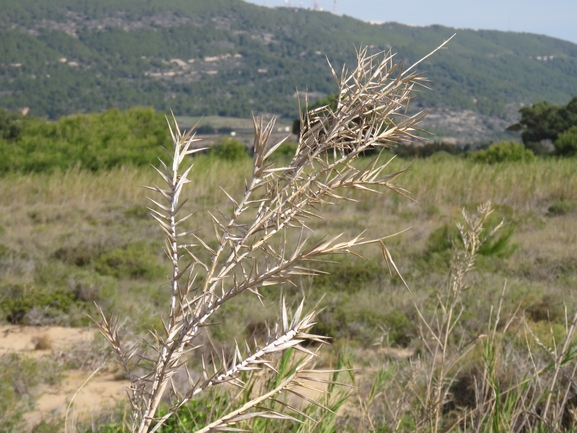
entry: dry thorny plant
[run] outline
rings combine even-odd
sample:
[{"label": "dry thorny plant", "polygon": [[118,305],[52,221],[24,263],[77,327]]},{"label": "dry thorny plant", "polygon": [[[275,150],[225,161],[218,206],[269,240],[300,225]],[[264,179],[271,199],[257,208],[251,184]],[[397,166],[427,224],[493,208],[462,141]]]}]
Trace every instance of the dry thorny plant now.
[{"label": "dry thorny plant", "polygon": [[430,355],[432,364],[426,375],[426,390],[423,403],[420,407],[425,411],[418,418],[417,431],[426,426],[433,431],[438,431],[443,417],[443,407],[451,400],[450,389],[455,371],[458,370],[464,358],[473,347],[476,339],[460,341],[456,350],[451,349],[451,339],[458,338],[457,331],[464,308],[461,301],[464,292],[468,289],[466,280],[466,276],[474,269],[476,260],[479,250],[484,243],[503,227],[504,220],[487,233],[483,233],[488,219],[493,211],[492,204],[488,202],[479,206],[475,214],[470,214],[463,208],[464,225],[458,222],[457,226],[460,236],[461,245],[454,244],[454,250],[448,284],[445,292],[439,292],[435,314],[427,320],[419,307],[415,304],[415,308],[420,319],[420,339]]},{"label": "dry thorny plant", "polygon": [[[426,392],[419,405],[421,413],[412,415],[416,421],[414,431],[454,431],[486,431],[489,425],[496,431],[520,432],[525,431],[564,431],[573,425],[566,417],[574,417],[572,399],[575,395],[574,381],[577,371],[577,366],[571,363],[575,358],[575,347],[572,342],[577,328],[577,312],[570,321],[566,310],[565,331],[562,340],[558,345],[552,332],[553,348],[547,347],[531,330],[518,311],[506,320],[502,318],[506,284],[503,288],[499,304],[492,312],[486,332],[481,332],[474,339],[463,338],[458,331],[464,311],[461,299],[468,286],[465,277],[474,269],[476,259],[483,244],[504,226],[504,221],[492,228],[487,228],[487,221],[493,210],[491,202],[479,206],[475,214],[470,214],[463,209],[464,225],[458,224],[461,243],[460,247],[455,246],[449,281],[445,293],[440,293],[435,313],[428,320],[417,305],[415,307],[421,320],[421,340],[430,355],[431,363],[430,368],[424,370]],[[448,417],[446,411],[454,403],[453,386],[460,371],[466,364],[466,357],[477,346],[481,348],[482,360],[479,375],[474,377],[473,391],[475,403],[472,407],[458,409],[456,417]],[[524,346],[505,340],[504,335],[517,333],[512,330],[515,323],[524,323],[528,336]],[[516,373],[505,379],[502,372],[515,364]],[[532,349],[531,338],[547,355],[543,357]],[[451,350],[451,340],[457,345]]]},{"label": "dry thorny plant", "polygon": [[[353,189],[381,192],[383,187],[404,195],[405,191],[393,182],[403,171],[385,174],[387,163],[381,163],[378,157],[360,169],[354,163],[362,153],[373,147],[382,150],[409,139],[415,139],[414,132],[425,112],[409,115],[408,108],[415,86],[424,86],[425,80],[412,70],[419,62],[404,70],[402,63],[394,63],[391,52],[372,55],[365,49],[357,53],[358,66],[351,73],[344,67],[340,76],[330,67],[340,89],[336,111],[326,107],[309,112],[302,119],[303,130],[294,156],[287,166],[276,166],[271,157],[284,140],[269,148],[268,143],[274,124],[255,119],[253,170],[242,197],[234,198],[225,192],[232,204],[232,214],[210,214],[215,230],[216,245],[194,231],[184,231],[181,224],[192,215],[181,216],[181,211],[186,201],[182,196],[192,166],[187,167],[190,155],[200,150],[193,147],[195,137],[192,130],[182,134],[177,126],[171,129],[173,147],[170,165],[161,162],[157,172],[166,185],[149,187],[161,200],[152,199],[151,215],[158,222],[166,237],[166,253],[172,263],[170,307],[162,332],[151,331],[155,340],[138,345],[125,345],[118,332],[117,322],[101,313],[100,329],[113,348],[131,384],[129,395],[133,416],[130,428],[134,432],[154,432],[181,407],[203,391],[218,384],[229,383],[243,387],[239,373],[266,368],[274,369],[272,357],[289,348],[298,349],[306,355],[308,362],[300,363],[293,373],[276,388],[251,400],[242,407],[210,423],[200,431],[230,431],[236,423],[259,417],[296,419],[286,412],[280,413],[263,405],[285,391],[301,396],[294,387],[314,380],[306,369],[315,354],[300,345],[304,342],[323,343],[325,338],[308,333],[314,323],[315,312],[304,315],[302,303],[291,317],[283,301],[278,325],[261,347],[237,348],[231,360],[213,353],[213,359],[201,363],[202,377],[195,381],[189,373],[188,390],[179,392],[172,382],[175,373],[184,366],[187,355],[198,349],[199,336],[210,323],[211,317],[224,303],[247,291],[261,299],[260,287],[286,282],[295,275],[314,275],[319,273],[307,266],[330,254],[349,253],[357,246],[383,241],[379,239],[364,240],[361,235],[342,242],[339,236],[310,245],[307,241],[310,231],[306,224],[307,219],[320,217],[317,213],[319,207],[347,199],[338,190]],[[173,390],[176,402],[162,418],[155,415],[166,390]],[[295,247],[287,241],[290,230],[299,233]],[[201,261],[198,248],[207,251],[211,260]],[[145,356],[143,347],[154,348],[153,358]],[[146,374],[135,373],[147,365],[151,366]],[[215,366],[209,372],[209,361]],[[384,248],[386,259],[391,257]]]},{"label": "dry thorny plant", "polygon": [[[504,318],[505,283],[498,306],[493,308],[485,331],[471,339],[461,327],[464,308],[462,297],[469,288],[467,277],[474,268],[481,246],[502,228],[504,221],[492,228],[487,228],[487,221],[493,210],[491,202],[479,206],[476,213],[463,212],[464,224],[458,224],[460,241],[456,241],[447,285],[437,293],[437,301],[433,311],[428,313],[415,304],[415,309],[419,318],[419,338],[424,352],[407,364],[394,364],[387,369],[382,366],[377,372],[365,397],[358,393],[359,404],[363,411],[357,430],[377,432],[377,420],[393,431],[405,431],[408,424],[412,432],[468,432],[503,431],[510,432],[543,431],[559,432],[574,431],[576,424],[577,371],[575,337],[577,330],[577,311],[571,318],[566,308],[564,332],[560,339],[551,331],[552,344],[547,345],[530,328],[519,309],[508,318]],[[470,395],[472,402],[458,397],[456,385]],[[526,331],[525,344],[510,336],[518,335],[523,327]],[[471,386],[457,383],[460,377],[471,378]],[[467,372],[473,364],[476,368]]]},{"label": "dry thorny plant", "polygon": [[[461,242],[454,241],[450,271],[446,287],[437,293],[437,301],[432,314],[426,314],[415,302],[414,307],[418,317],[419,336],[423,349],[423,354],[412,361],[409,367],[402,370],[403,374],[391,375],[391,370],[380,368],[371,384],[367,398],[358,393],[359,403],[363,410],[358,429],[376,432],[376,422],[373,418],[373,414],[385,419],[391,431],[402,431],[404,422],[410,419],[412,423],[412,431],[418,432],[425,431],[436,432],[445,430],[443,411],[451,400],[451,385],[455,377],[455,371],[459,369],[465,356],[472,349],[474,341],[461,341],[455,349],[454,341],[464,310],[461,300],[464,292],[468,289],[466,277],[474,268],[477,255],[481,246],[503,226],[503,221],[485,234],[487,220],[493,211],[491,202],[479,206],[475,214],[470,214],[463,209],[464,224],[457,224]],[[378,406],[379,396],[385,406]]]}]

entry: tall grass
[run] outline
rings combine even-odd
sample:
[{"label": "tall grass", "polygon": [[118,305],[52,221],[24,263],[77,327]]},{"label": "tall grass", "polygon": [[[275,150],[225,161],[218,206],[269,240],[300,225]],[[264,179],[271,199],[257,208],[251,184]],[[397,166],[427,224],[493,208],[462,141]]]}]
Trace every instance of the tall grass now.
[{"label": "tall grass", "polygon": [[474,289],[469,284],[470,273],[474,271],[479,251],[483,244],[499,231],[502,225],[486,228],[491,210],[489,203],[478,207],[476,215],[463,211],[464,223],[459,226],[460,240],[456,242],[447,283],[438,288],[433,308],[414,304],[419,328],[420,352],[409,362],[379,361],[371,373],[357,380],[355,371],[351,369],[352,382],[357,390],[359,411],[345,425],[349,431],[458,432],[571,432],[576,430],[577,389],[575,385],[577,374],[577,309],[575,305],[565,307],[563,325],[558,327],[551,323],[544,325],[550,329],[537,335],[519,307],[511,313],[505,306],[508,295],[506,280],[498,303],[492,306],[489,319],[472,338],[463,325],[468,308],[463,301],[466,292]]},{"label": "tall grass", "polygon": [[[572,159],[538,159],[528,163],[488,164],[476,163],[460,158],[438,160],[420,159],[409,161],[396,159],[390,163],[391,170],[399,170],[409,162],[410,168],[403,176],[403,184],[413,197],[422,204],[455,206],[459,207],[472,203],[480,203],[490,199],[497,204],[506,204],[519,209],[530,210],[563,200],[577,200],[577,179],[574,168],[576,162]],[[155,175],[147,168],[126,166],[106,171],[93,172],[77,169],[49,174],[10,174],[3,177],[0,187],[0,199],[5,203],[19,203],[28,205],[36,203],[53,204],[80,203],[121,200],[134,204],[141,203],[146,196],[145,190],[138,187],[152,183]],[[219,187],[229,191],[237,192],[243,189],[236,180],[249,177],[252,163],[249,159],[233,162],[199,155],[196,164],[196,169],[190,173],[190,180],[195,184],[195,195],[191,197],[192,203],[217,204],[227,201]],[[364,199],[363,192],[353,191],[349,194],[353,198]],[[364,157],[358,164],[362,165]]]},{"label": "tall grass", "polygon": [[[506,268],[497,275],[477,270],[469,276],[469,289],[463,293],[464,314],[458,325],[469,336],[481,333],[487,336],[476,340],[469,354],[450,371],[447,399],[441,413],[441,431],[450,427],[454,431],[515,431],[514,421],[543,411],[548,398],[550,423],[561,422],[561,427],[531,425],[526,431],[570,431],[575,392],[567,377],[571,377],[575,362],[571,357],[574,339],[571,329],[575,298],[571,290],[571,256],[575,245],[567,245],[574,237],[573,215],[555,213],[543,221],[531,222],[515,240],[522,243],[520,251],[505,262]],[[15,249],[18,244],[34,245],[35,254],[43,254],[45,244],[49,255],[62,243],[60,224],[76,232],[82,230],[73,217],[77,209],[90,209],[101,230],[143,230],[142,238],[150,237],[151,225],[138,218],[138,225],[110,225],[109,218],[117,224],[125,223],[116,213],[108,214],[107,207],[121,206],[122,211],[140,210],[145,193],[139,186],[153,181],[148,169],[123,168],[108,172],[94,173],[75,171],[45,175],[10,175],[5,177],[0,189],[3,206],[2,225],[6,228],[2,242]],[[544,215],[552,203],[576,200],[571,160],[546,160],[498,166],[486,166],[459,159],[439,161],[415,160],[404,175],[404,181],[420,202],[436,207],[456,208],[461,205],[479,202],[488,196],[500,198],[515,210]],[[336,420],[341,431],[356,429],[357,405],[367,407],[363,430],[373,424],[376,431],[415,431],[415,421],[424,413],[416,411],[426,391],[422,380],[434,359],[424,355],[409,362],[397,361],[357,347],[357,361],[359,398],[349,400]],[[382,286],[370,290],[372,276],[376,271],[359,261],[338,268],[337,277],[359,285],[346,309],[347,326],[367,331],[354,321],[369,316],[374,329],[367,334],[369,346],[379,332],[378,323],[387,331],[389,344],[399,344],[394,333],[405,333],[409,354],[420,347],[417,333],[403,321],[394,323],[390,308],[375,316],[375,304],[389,304],[411,319],[411,301],[426,309],[437,297],[428,295],[428,288],[444,280],[431,269],[421,283],[405,264],[406,276],[413,293]],[[190,176],[199,194],[188,201],[201,208],[228,206],[226,195],[215,187],[220,184],[227,191],[243,192],[227,175],[233,173],[236,178],[247,178],[251,168],[250,161],[231,163],[202,157],[195,159],[196,169]],[[341,204],[349,210],[333,207],[322,223],[310,223],[322,232],[329,226],[338,231],[360,231],[359,217],[374,230],[383,222],[383,211],[392,197],[383,196],[364,204],[369,196],[365,192],[353,191],[348,195],[362,202]],[[395,214],[388,215],[384,222],[399,220],[399,228],[409,224],[426,226],[441,216],[407,212],[413,206],[402,202]],[[238,322],[227,336],[238,337],[244,330],[246,317],[240,312],[226,310],[231,322]],[[136,292],[131,289],[122,292],[122,298],[159,299],[152,291]],[[352,287],[328,293],[325,305],[340,297],[347,297]],[[261,320],[259,308],[238,302],[252,319]],[[16,238],[20,226],[30,221],[33,231],[27,237]],[[156,310],[140,301],[129,307],[134,311],[140,305],[143,317]],[[323,276],[313,287],[331,289],[332,279]],[[352,272],[367,271],[369,280],[351,280]],[[54,267],[51,257],[38,255],[37,260]],[[559,278],[551,270],[555,266],[568,267]],[[498,303],[505,277],[509,277],[503,301]],[[493,303],[495,314],[485,316],[486,305]],[[392,169],[404,167],[404,162],[393,160]],[[408,231],[402,244],[412,242]],[[49,223],[50,233],[38,229]],[[211,230],[210,223],[205,223],[203,233]],[[371,383],[371,377],[381,377],[379,383]],[[398,257],[405,263],[415,257]],[[130,311],[117,301],[121,311]],[[403,392],[406,388],[413,389],[415,394]],[[502,192],[500,185],[512,185]],[[329,308],[321,317],[333,314]],[[131,281],[121,280],[129,289]],[[424,313],[429,321],[432,310]],[[354,402],[368,398],[363,405]],[[62,216],[53,220],[52,212]],[[563,304],[568,308],[566,321]],[[31,210],[39,214],[32,219]],[[501,394],[500,400],[490,397]]]}]

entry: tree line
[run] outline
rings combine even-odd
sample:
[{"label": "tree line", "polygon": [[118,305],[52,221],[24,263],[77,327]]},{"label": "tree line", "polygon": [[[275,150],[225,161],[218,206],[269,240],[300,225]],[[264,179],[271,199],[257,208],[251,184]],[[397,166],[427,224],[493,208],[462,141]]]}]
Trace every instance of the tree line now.
[{"label": "tree line", "polygon": [[[49,172],[77,167],[84,170],[97,171],[123,165],[141,166],[156,163],[159,146],[171,146],[165,115],[152,108],[134,107],[124,111],[114,108],[101,113],[68,115],[54,121],[12,113],[0,109],[0,174],[11,172]],[[577,95],[566,105],[555,105],[544,101],[522,108],[520,121],[507,129],[520,132],[522,144],[512,142],[496,143],[476,153],[471,153],[471,146],[453,146],[441,143],[433,143],[418,147],[401,147],[395,150],[402,158],[428,157],[435,153],[470,154],[472,159],[480,162],[527,161],[538,155],[573,156],[577,154]],[[249,155],[244,144],[230,138],[216,143],[212,152],[214,156],[229,159],[235,159]],[[336,96],[331,95],[316,102],[308,108],[312,109],[327,105],[336,109]],[[294,124],[293,132],[298,133],[301,127],[298,119]],[[287,155],[295,148],[287,145]]]},{"label": "tree line", "polygon": [[540,153],[546,152],[548,146],[553,146],[556,153],[562,156],[568,156],[577,154],[577,95],[566,105],[556,105],[543,101],[520,109],[521,117],[519,122],[509,127],[509,130],[520,132],[524,145],[528,148]]}]

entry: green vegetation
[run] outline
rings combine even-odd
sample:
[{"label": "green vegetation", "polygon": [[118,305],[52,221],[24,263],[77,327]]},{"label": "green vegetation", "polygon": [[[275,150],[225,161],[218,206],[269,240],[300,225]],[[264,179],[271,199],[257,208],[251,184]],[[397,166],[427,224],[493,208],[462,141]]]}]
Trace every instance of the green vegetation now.
[{"label": "green vegetation", "polygon": [[116,278],[124,278],[153,280],[164,276],[165,269],[158,264],[158,259],[151,251],[151,246],[143,242],[137,242],[105,253],[96,258],[95,269],[99,274]]},{"label": "green vegetation", "polygon": [[510,163],[522,161],[531,161],[535,159],[535,156],[532,150],[526,148],[522,143],[514,142],[503,142],[490,145],[488,149],[473,153],[471,157],[473,161],[491,164],[498,163]]},{"label": "green vegetation", "polygon": [[[401,181],[418,203],[385,194],[375,197],[362,190],[342,192],[348,201],[329,207],[325,220],[309,219],[306,224],[316,232],[310,243],[344,233],[352,238],[368,228],[367,237],[399,231],[412,224],[414,229],[385,241],[412,292],[390,273],[380,249],[362,245],[357,252],[369,258],[330,256],[328,262],[310,263],[320,276],[296,275],[281,288],[290,305],[305,297],[312,303],[322,300],[323,308],[312,331],[333,338],[335,350],[318,361],[330,367],[339,365],[341,351],[353,351],[359,376],[339,379],[351,383],[362,412],[335,417],[325,412],[306,413],[322,421],[316,427],[286,422],[256,424],[255,431],[387,431],[393,418],[406,431],[417,430],[418,410],[391,413],[386,401],[411,400],[411,408],[421,408],[420,397],[435,390],[410,377],[447,375],[437,383],[452,384],[438,416],[440,425],[448,428],[461,407],[474,410],[480,396],[471,390],[471,383],[483,383],[489,411],[480,422],[500,426],[506,431],[536,407],[546,413],[544,401],[529,402],[539,389],[564,389],[552,373],[572,369],[574,336],[565,321],[577,304],[572,288],[577,281],[576,239],[577,185],[573,159],[537,158],[520,144],[506,142],[463,158],[440,152],[430,159],[399,155],[389,166],[394,172],[413,162]],[[52,122],[4,113],[2,146],[47,140],[56,149],[101,149],[107,161],[118,161],[117,150],[127,158],[115,164],[90,165],[80,152],[69,151],[67,165],[62,164],[64,151],[53,159],[54,165],[39,165],[34,169],[18,167],[3,171],[0,204],[0,321],[13,324],[88,326],[87,313],[95,315],[94,302],[132,318],[125,326],[131,337],[164,325],[153,317],[164,310],[169,270],[163,263],[162,237],[154,230],[140,185],[152,183],[150,171],[139,152],[170,138],[154,131],[166,130],[164,117],[150,109],[135,109],[124,112],[114,110],[98,115],[78,115]],[[195,168],[189,176],[194,189],[187,204],[202,214],[217,208],[225,215],[231,211],[231,202],[219,186],[233,196],[242,195],[252,167],[245,145],[228,136],[217,143],[210,154],[195,156]],[[63,369],[52,359],[34,360],[21,356],[2,355],[0,382],[0,417],[7,431],[21,431],[23,414],[33,407],[40,383],[58,383]],[[249,342],[264,338],[266,328],[275,317],[273,289],[264,288],[262,301],[247,299],[221,309],[214,317],[210,343],[226,352],[232,350],[227,341]],[[444,289],[459,235],[454,223],[461,207],[471,211],[489,198],[497,204],[478,235],[481,240],[504,218],[507,224],[476,249],[475,267],[454,301]],[[194,400],[184,406],[163,430],[167,432],[203,425],[249,397],[226,391]],[[424,343],[438,340],[448,307],[459,313],[445,347],[449,367],[438,366]],[[123,414],[114,412],[80,431],[122,432]],[[63,430],[59,419],[39,423],[35,430],[50,433]],[[288,141],[277,150],[281,159],[290,159],[297,145]],[[573,406],[550,394],[562,413],[570,413]],[[215,231],[209,217],[201,220],[199,234]],[[506,367],[512,362],[541,369],[512,371]],[[22,150],[18,158],[25,158],[49,146]],[[393,358],[419,356],[419,371],[414,364]],[[111,134],[111,125],[120,118],[120,139]],[[95,145],[108,135],[109,153]],[[356,165],[366,167],[371,158],[362,156]],[[491,393],[503,393],[503,402],[490,399]],[[208,252],[199,251],[198,259],[210,260]],[[22,386],[20,374],[30,375]],[[427,330],[423,320],[436,325]],[[288,237],[282,241],[290,244],[297,239]],[[184,230],[194,228],[185,221]],[[429,147],[443,150],[439,143]]]},{"label": "green vegetation", "polygon": [[509,130],[520,131],[525,146],[538,149],[543,146],[542,143],[547,141],[553,143],[558,154],[562,156],[569,156],[577,154],[577,95],[565,106],[553,105],[546,101],[540,102],[528,107],[524,107],[520,110],[521,116],[521,120],[508,128]]},{"label": "green vegetation", "polygon": [[549,206],[548,211],[551,215],[558,215],[577,214],[577,200],[561,200]]},{"label": "green vegetation", "polygon": [[466,154],[467,148],[441,142],[433,142],[418,146],[407,146],[409,145],[399,146],[393,150],[396,155],[403,158],[428,158],[435,155],[435,158],[451,158],[453,155]]},{"label": "green vegetation", "polygon": [[37,360],[28,358],[14,353],[0,354],[0,419],[2,423],[1,432],[13,432],[22,431],[23,421],[23,415],[33,408],[36,387],[40,384],[57,385],[62,378],[62,368],[48,357],[44,357]]},{"label": "green vegetation", "polygon": [[[504,217],[509,224],[488,245],[503,239],[501,246],[478,257],[476,270],[469,277],[468,290],[462,293],[462,304],[465,309],[458,328],[464,342],[486,331],[492,306],[498,306],[505,279],[508,285],[502,312],[502,320],[513,320],[509,331],[498,332],[491,344],[503,344],[508,357],[498,358],[493,380],[503,389],[519,377],[506,366],[523,354],[527,327],[546,344],[553,344],[550,329],[563,338],[564,303],[572,313],[577,301],[571,288],[577,280],[575,206],[577,199],[577,180],[572,159],[540,159],[512,164],[481,164],[461,158],[415,160],[401,181],[419,204],[384,195],[368,202],[362,190],[349,196],[361,200],[331,207],[324,221],[311,221],[320,238],[344,232],[355,235],[362,231],[361,218],[371,233],[402,230],[410,225],[414,229],[385,241],[411,289],[409,293],[398,279],[391,277],[379,251],[368,248],[358,251],[372,260],[332,258],[337,264],[320,264],[320,269],[332,273],[314,278],[294,277],[299,290],[288,284],[283,290],[290,302],[304,293],[313,304],[325,292],[320,320],[314,330],[334,337],[335,351],[348,346],[355,354],[355,368],[359,370],[358,387],[369,389],[377,367],[389,372],[382,380],[386,390],[407,389],[411,363],[384,356],[382,348],[420,352],[418,317],[413,304],[420,306],[427,318],[434,312],[439,288],[447,278],[452,243],[459,240],[453,225],[463,204],[470,208],[491,197],[498,205],[489,227]],[[151,183],[150,168],[126,167],[94,172],[76,169],[65,172],[20,174],[8,173],[2,178],[0,222],[2,250],[1,301],[5,307],[18,304],[27,308],[17,323],[87,325],[84,310],[94,314],[92,301],[132,316],[134,322],[125,325],[136,333],[163,324],[151,322],[150,317],[163,310],[163,298],[168,295],[165,273],[138,274],[143,264],[153,270],[162,262],[161,239],[142,205],[147,192],[138,186]],[[230,209],[230,201],[217,185],[233,195],[244,192],[235,180],[250,175],[250,159],[229,161],[202,155],[194,162],[198,170],[190,173],[195,192],[188,198],[191,206],[200,210]],[[218,314],[212,333],[214,344],[221,345],[231,337],[250,341],[272,316],[273,302],[268,292],[263,290],[265,311],[258,302],[243,302]],[[480,378],[477,373],[484,352],[476,345],[454,384],[455,408],[476,400],[467,385]],[[219,395],[193,401],[173,423],[188,422],[187,410],[210,414],[223,409],[220,404],[237,404],[234,395]],[[134,264],[134,272],[108,265],[107,259],[126,249],[135,244],[134,257],[149,258]],[[376,425],[384,425],[385,395],[393,401],[401,395],[380,393],[370,407]],[[101,431],[121,431],[122,412],[101,425]],[[358,419],[354,416],[338,419],[338,431],[356,430]],[[532,356],[546,361],[549,354],[532,342]],[[62,431],[61,426],[42,423],[45,432]],[[401,169],[409,160],[394,160],[390,170]],[[213,231],[211,221],[206,219],[200,233]],[[412,431],[410,415],[403,419],[404,431]],[[335,366],[336,352],[320,362]],[[34,399],[19,409],[20,413],[31,409]],[[8,309],[2,310],[2,321],[8,321]],[[6,378],[16,373],[6,367]]]},{"label": "green vegetation", "polygon": [[44,2],[3,0],[0,24],[0,87],[7,90],[0,95],[0,106],[15,112],[29,106],[31,115],[57,117],[82,112],[98,112],[112,107],[151,106],[163,111],[173,110],[180,115],[217,114],[236,117],[250,117],[250,113],[276,113],[292,119],[297,109],[294,92],[308,89],[313,99],[334,93],[336,89],[325,59],[326,54],[338,72],[343,63],[354,64],[355,46],[372,46],[375,51],[392,48],[410,64],[456,31],[458,35],[449,48],[425,62],[426,74],[433,81],[434,94],[423,93],[419,99],[422,106],[473,110],[487,115],[504,116],[510,113],[507,105],[547,100],[554,104],[567,104],[569,96],[577,94],[577,45],[540,35],[491,31],[457,30],[440,26],[420,28],[391,23],[372,25],[348,17],[297,8],[263,8],[237,0],[223,0],[207,2],[161,1],[108,0],[97,5],[67,0],[49,0]]},{"label": "green vegetation", "polygon": [[0,173],[15,171],[22,172],[50,172],[56,170],[67,170],[76,166],[93,171],[131,164],[139,166],[153,164],[158,158],[158,148],[169,146],[170,142],[166,130],[166,121],[163,115],[156,113],[152,108],[133,108],[124,112],[114,108],[101,114],[77,115],[62,118],[54,122],[28,117],[10,115],[0,111]]},{"label": "green vegetation", "polygon": [[558,154],[565,156],[573,156],[577,155],[577,124],[560,133],[557,139],[554,144]]},{"label": "green vegetation", "polygon": [[[77,114],[52,122],[30,116],[23,116],[0,111],[0,175],[15,172],[25,173],[32,172],[38,173],[70,170],[76,168],[97,171],[123,166],[147,166],[156,162],[158,158],[157,148],[170,146],[169,135],[166,131],[166,117],[150,108],[133,108],[126,111],[112,109],[100,114]],[[484,150],[473,151],[467,146],[463,147],[436,142],[418,146],[403,145],[391,150],[400,157],[409,159],[416,158],[452,159],[456,156],[468,156],[473,161],[487,164],[521,162],[531,162],[535,157],[533,151],[516,142],[496,142]],[[245,159],[250,155],[250,149],[235,137],[223,136],[210,146],[209,156],[236,162]],[[573,156],[577,147],[577,126],[561,134],[555,143],[561,156]],[[289,158],[295,153],[297,144],[288,140],[275,152],[275,157]]]},{"label": "green vegetation", "polygon": [[[206,396],[193,400],[181,407],[175,415],[167,420],[165,424],[158,429],[159,433],[175,433],[185,431],[196,431],[203,428],[212,420],[225,416],[232,406],[245,404],[251,399],[251,393],[258,392],[262,394],[272,390],[285,379],[294,372],[295,364],[291,359],[294,355],[294,350],[290,349],[279,361],[279,368],[276,372],[266,371],[258,381],[251,380],[247,384],[246,389],[235,392],[229,389],[222,389],[218,391],[208,391]],[[250,424],[246,422],[240,425],[255,433],[302,433],[316,431],[323,431],[330,432],[335,431],[337,422],[336,412],[342,408],[348,397],[347,393],[334,384],[328,384],[327,389],[327,395],[318,399],[328,410],[312,405],[308,405],[302,408],[304,415],[283,421],[266,419],[256,421]],[[126,431],[117,413],[110,423],[102,424],[95,429],[88,427],[85,431],[103,433],[121,433]],[[281,400],[274,403],[274,409],[279,412],[285,412],[290,401]],[[346,373],[339,373],[335,372],[326,379],[335,381],[345,379]],[[337,367],[344,367],[345,358],[340,356],[337,362]],[[169,405],[164,405],[159,412],[160,416],[166,415]]]},{"label": "green vegetation", "polygon": [[249,156],[249,152],[246,146],[241,142],[233,138],[229,137],[223,137],[215,142],[210,148],[208,153],[212,156],[226,160],[231,161],[235,161],[245,159]]},{"label": "green vegetation", "polygon": [[0,139],[9,140],[13,140],[18,137],[21,131],[21,122],[23,116],[19,116],[15,114],[11,114],[0,108]]}]

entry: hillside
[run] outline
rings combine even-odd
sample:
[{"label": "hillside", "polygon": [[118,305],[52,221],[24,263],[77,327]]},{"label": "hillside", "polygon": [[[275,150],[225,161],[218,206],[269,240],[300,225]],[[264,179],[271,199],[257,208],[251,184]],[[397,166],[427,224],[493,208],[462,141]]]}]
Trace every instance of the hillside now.
[{"label": "hillside", "polygon": [[[99,111],[109,107],[125,108],[136,105],[150,105],[161,110],[173,109],[179,115],[215,115],[249,117],[251,113],[273,113],[293,118],[297,110],[295,91],[308,89],[313,99],[334,92],[336,87],[326,63],[325,54],[338,70],[343,63],[354,64],[355,47],[364,45],[375,51],[392,48],[409,65],[456,32],[457,36],[444,51],[427,60],[421,67],[435,92],[423,92],[415,102],[421,106],[437,108],[436,116],[446,120],[458,117],[465,119],[460,127],[500,131],[508,124],[521,105],[546,100],[555,103],[567,103],[577,92],[577,45],[545,36],[491,31],[457,30],[440,26],[411,27],[395,23],[372,25],[349,17],[295,8],[268,9],[236,0],[189,1],[179,0],[110,0],[95,2],[83,0],[0,0],[0,106],[15,111],[29,107],[29,114],[54,118],[70,113]],[[436,129],[453,129],[456,125],[440,122]]]}]

